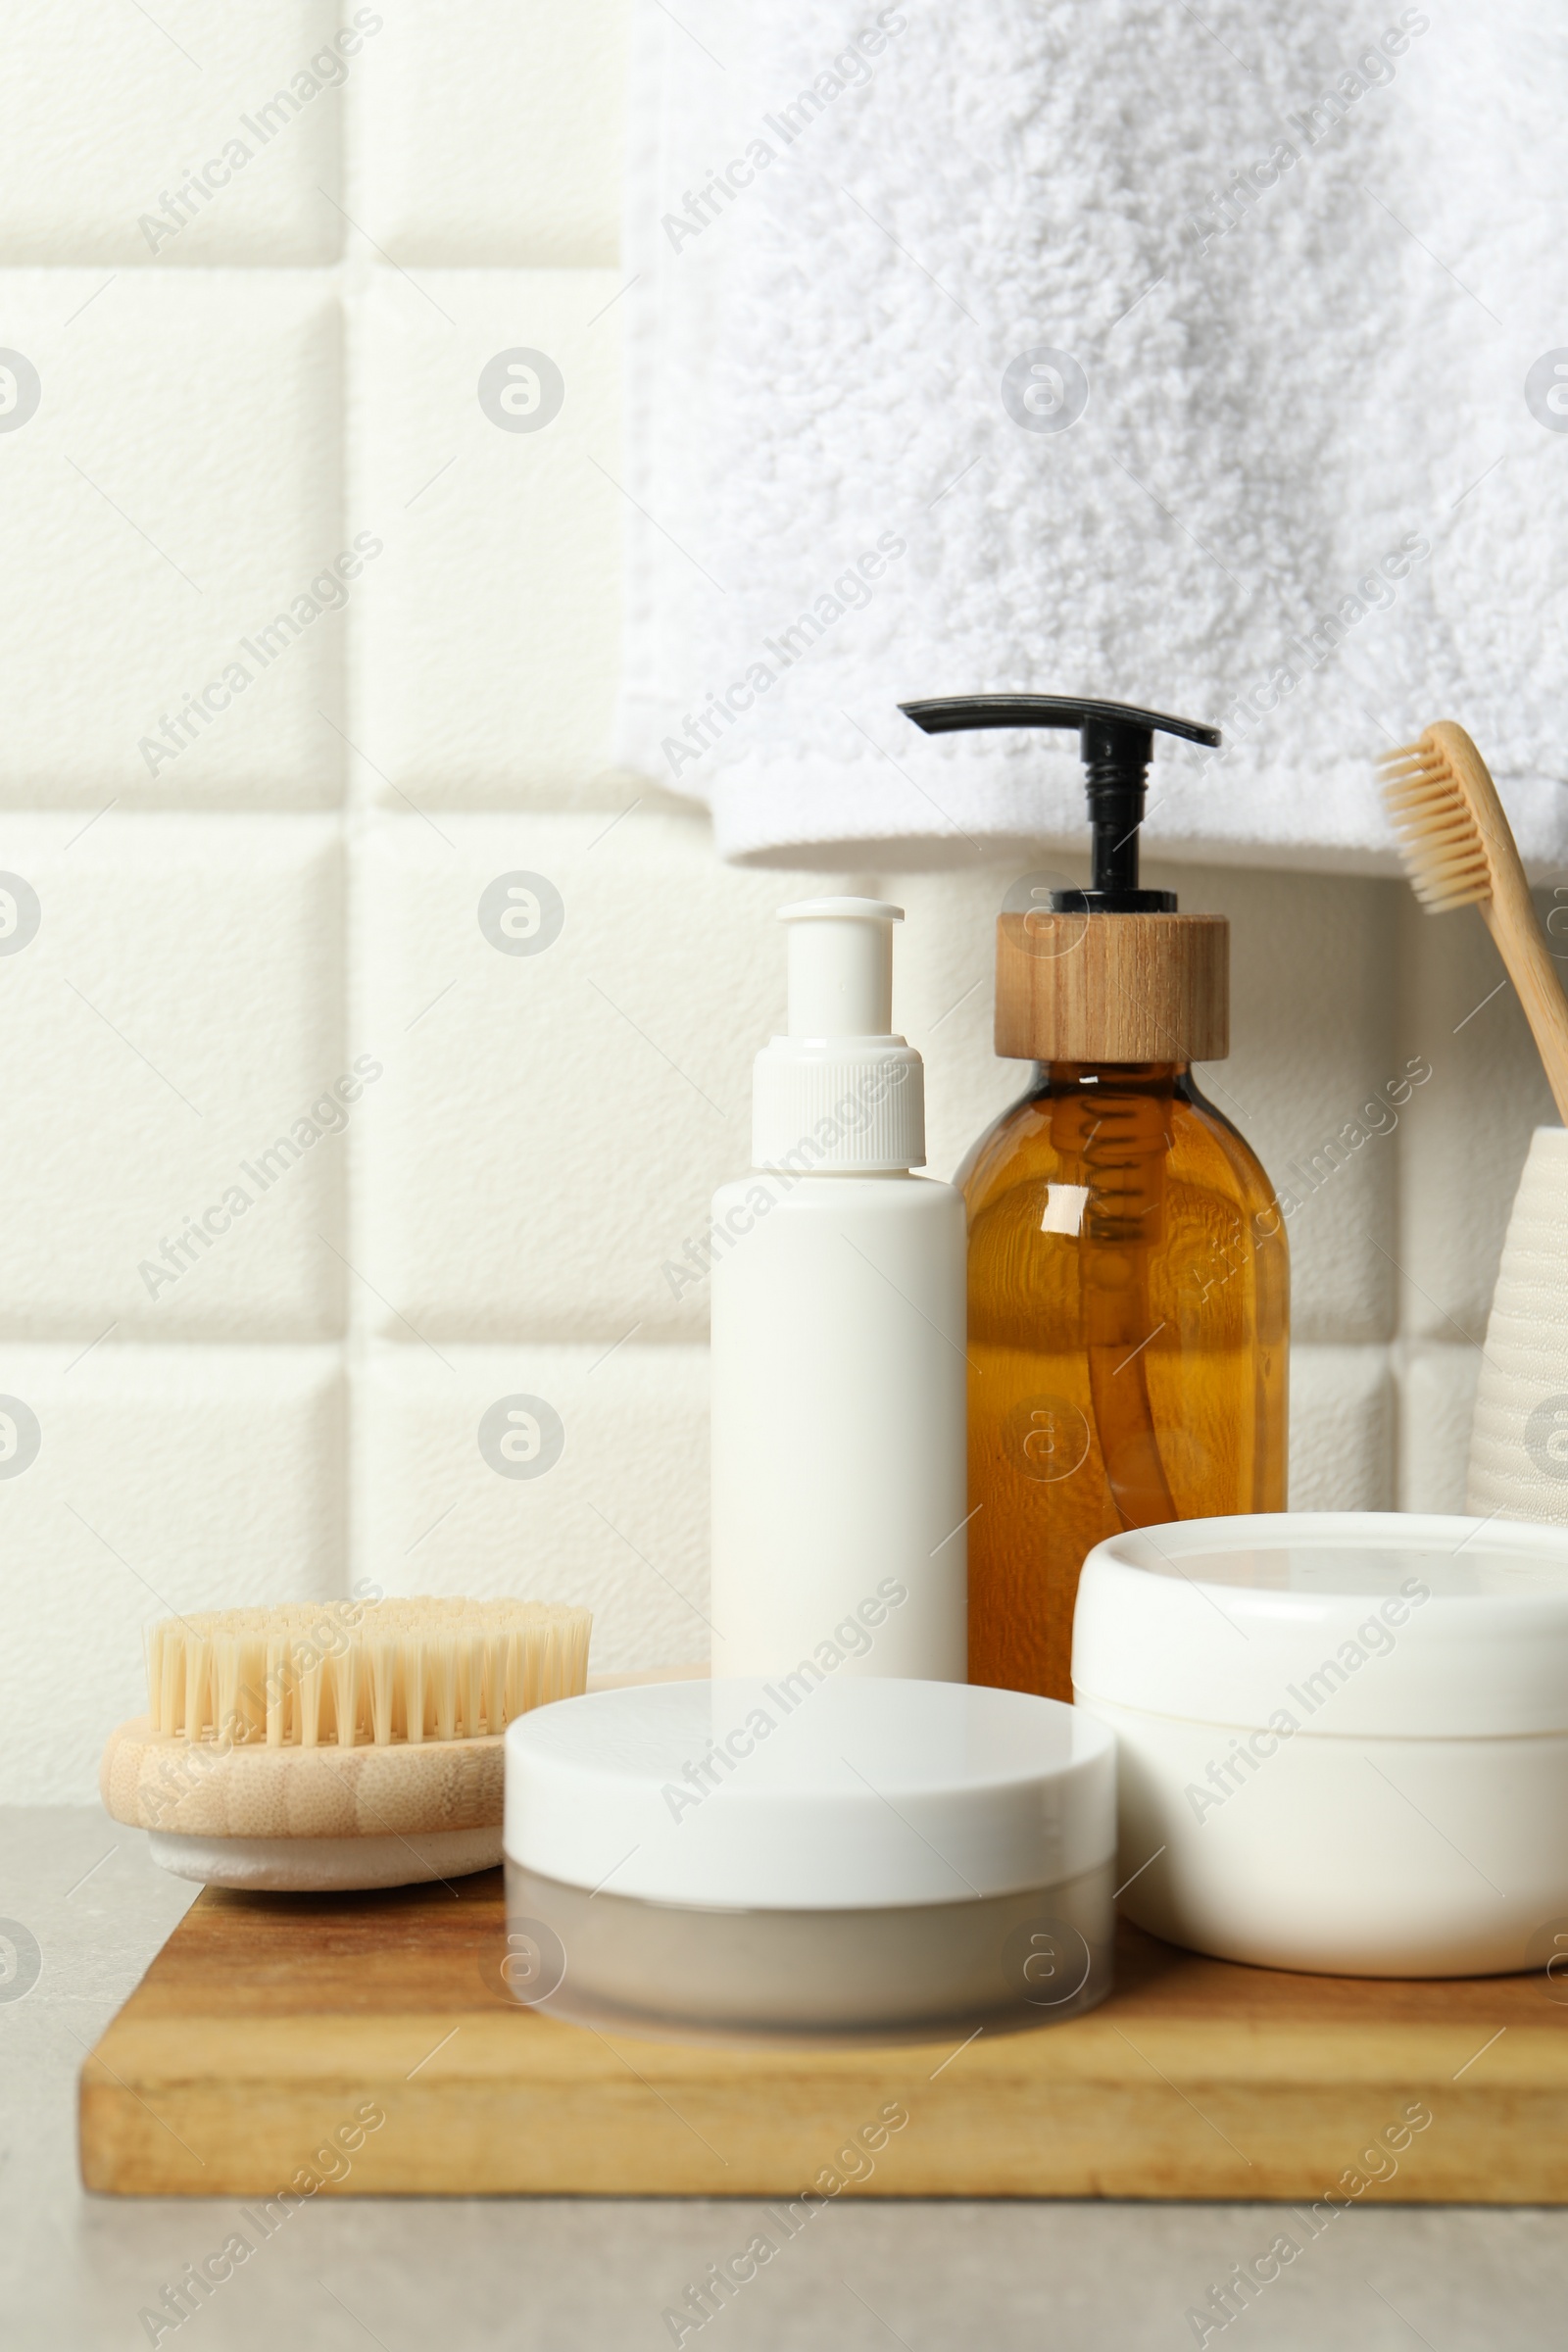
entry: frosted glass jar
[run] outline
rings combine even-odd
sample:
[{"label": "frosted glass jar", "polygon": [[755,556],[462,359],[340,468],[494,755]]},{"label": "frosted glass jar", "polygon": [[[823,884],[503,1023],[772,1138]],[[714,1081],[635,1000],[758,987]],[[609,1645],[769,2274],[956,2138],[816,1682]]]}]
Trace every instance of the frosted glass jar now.
[{"label": "frosted glass jar", "polygon": [[1457,1517],[1321,1512],[1190,1521],[1124,1533],[1100,1544],[1084,1563],[1072,1649],[1076,1702],[1117,1735],[1121,1908],[1141,1926],[1177,1943],[1236,1961],[1326,1974],[1426,1977],[1522,1972],[1568,1946],[1568,1537],[1559,1529]]},{"label": "frosted glass jar", "polygon": [[687,1683],[593,1693],[520,1718],[507,1733],[506,1824],[508,1949],[500,1971],[516,1996],[554,2015],[644,2033],[714,2035],[914,2038],[971,2027],[1034,2025],[1077,2014],[1105,1995],[1111,1980],[1115,1742],[1084,1714],[1030,1694],[897,1679],[821,1680],[805,1667],[774,1682]]}]

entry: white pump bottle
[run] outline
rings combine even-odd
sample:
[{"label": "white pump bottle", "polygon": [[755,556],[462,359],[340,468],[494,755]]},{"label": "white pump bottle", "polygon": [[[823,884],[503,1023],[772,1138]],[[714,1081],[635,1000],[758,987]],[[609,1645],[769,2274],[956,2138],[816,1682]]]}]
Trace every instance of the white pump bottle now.
[{"label": "white pump bottle", "polygon": [[892,1026],[892,928],[903,909],[870,900],[823,897],[781,909],[789,930],[789,1035],[772,1039],[755,1062],[754,1173],[719,1189],[712,1205],[712,1670],[715,1676],[787,1677],[811,1661],[814,1674],[966,1679],[965,1215],[957,1190],[909,1173],[924,1162],[923,1063]]}]

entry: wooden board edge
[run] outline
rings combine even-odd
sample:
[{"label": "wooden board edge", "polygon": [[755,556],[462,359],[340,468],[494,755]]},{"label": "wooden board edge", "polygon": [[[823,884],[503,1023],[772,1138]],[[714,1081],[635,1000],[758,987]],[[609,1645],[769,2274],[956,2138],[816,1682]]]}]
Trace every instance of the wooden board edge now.
[{"label": "wooden board edge", "polygon": [[[84,2067],[80,2108],[82,2184],[93,2193],[311,2200],[316,2196],[460,2195],[801,2198],[1011,2198],[1325,2204],[1332,2212],[1366,2203],[1568,2205],[1568,2132],[1560,2095],[1415,2082],[1396,2104],[1382,2085],[1323,2084],[1308,2093],[1285,2086],[1268,2099],[1266,2136],[1247,2096],[1213,2099],[1202,2114],[1175,2087],[1057,2086],[1050,2097],[995,2099],[981,2085],[941,2093],[887,2079],[833,2124],[821,2112],[762,2116],[742,2097],[691,2105],[680,2115],[645,2084],[422,2084],[376,2077],[280,2083],[270,2104],[212,2085],[156,2085],[157,2107],[130,2082],[89,2081]],[[1396,2159],[1383,2136],[1412,2102],[1433,2119]],[[890,2106],[903,2109],[906,2121],[878,2129]]]}]

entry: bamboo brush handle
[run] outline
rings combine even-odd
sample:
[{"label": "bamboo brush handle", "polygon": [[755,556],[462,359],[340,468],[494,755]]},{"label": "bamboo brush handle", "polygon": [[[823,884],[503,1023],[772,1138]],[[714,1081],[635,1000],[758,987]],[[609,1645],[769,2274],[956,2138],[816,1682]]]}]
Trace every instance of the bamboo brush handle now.
[{"label": "bamboo brush handle", "polygon": [[1568,1008],[1557,967],[1547,946],[1522,874],[1516,869],[1508,888],[1496,887],[1491,900],[1482,903],[1482,912],[1524,1007],[1560,1118],[1568,1127]]},{"label": "bamboo brush handle", "polygon": [[1428,729],[1428,737],[1451,764],[1483,843],[1492,896],[1480,902],[1481,910],[1523,1005],[1560,1117],[1568,1127],[1568,1000],[1534,906],[1509,821],[1487,764],[1463,728],[1442,720]]}]

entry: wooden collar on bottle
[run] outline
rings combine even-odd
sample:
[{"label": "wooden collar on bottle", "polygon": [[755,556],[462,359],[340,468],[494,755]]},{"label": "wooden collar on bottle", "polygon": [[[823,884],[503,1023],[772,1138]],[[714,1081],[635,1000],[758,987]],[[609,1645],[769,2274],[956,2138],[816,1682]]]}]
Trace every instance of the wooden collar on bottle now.
[{"label": "wooden collar on bottle", "polygon": [[998,920],[995,1050],[1002,1057],[1033,1060],[1123,1063],[1216,1060],[1229,1054],[1229,925],[1225,917],[1177,913],[1055,913],[1035,909],[1002,915]]}]

